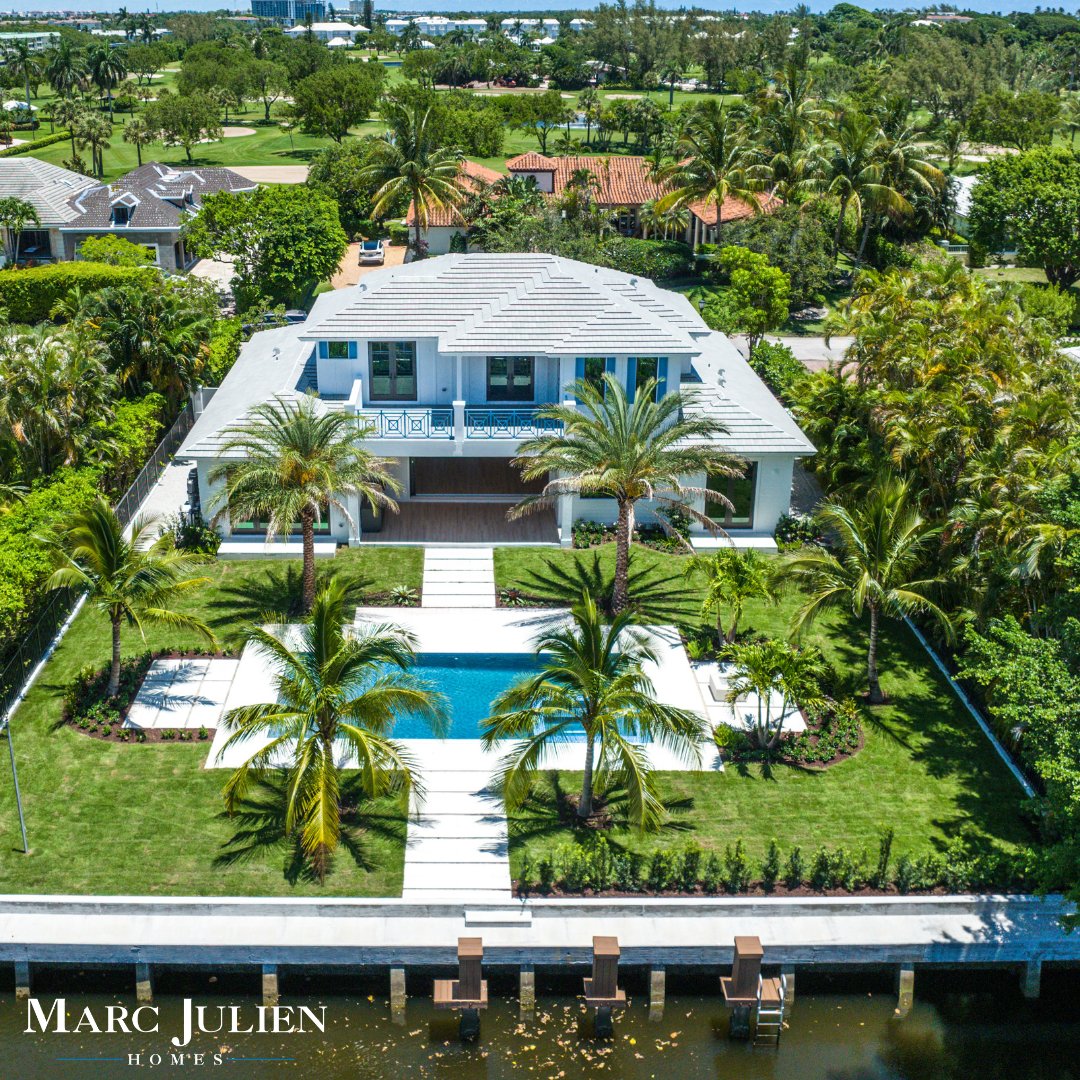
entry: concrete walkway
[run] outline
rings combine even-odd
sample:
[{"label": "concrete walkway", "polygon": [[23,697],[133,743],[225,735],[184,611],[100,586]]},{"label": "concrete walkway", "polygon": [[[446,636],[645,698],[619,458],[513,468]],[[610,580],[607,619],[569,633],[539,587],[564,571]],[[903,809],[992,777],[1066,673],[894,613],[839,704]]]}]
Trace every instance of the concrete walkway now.
[{"label": "concrete walkway", "polygon": [[496,607],[493,547],[466,547],[450,548],[426,547],[423,578],[422,606],[427,607],[450,608],[492,608]]},{"label": "concrete walkway", "polygon": [[[444,743],[432,739],[420,754],[425,793],[413,797],[406,845],[402,897],[416,901],[436,900],[504,903],[511,901],[507,822],[501,798],[489,790],[490,772],[476,770],[472,755],[454,755]],[[454,768],[455,756],[462,768]]]}]

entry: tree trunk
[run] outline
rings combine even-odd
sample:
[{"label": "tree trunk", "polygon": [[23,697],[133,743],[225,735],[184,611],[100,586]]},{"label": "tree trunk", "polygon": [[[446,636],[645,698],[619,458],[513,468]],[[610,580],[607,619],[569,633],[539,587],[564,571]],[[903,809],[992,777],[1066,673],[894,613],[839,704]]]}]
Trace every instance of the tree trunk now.
[{"label": "tree trunk", "polygon": [[865,216],[862,236],[856,257],[855,268],[856,270],[860,269],[869,235],[873,214],[867,214]]},{"label": "tree trunk", "polygon": [[843,225],[849,198],[844,196],[841,201],[836,228],[834,233],[833,256],[834,264],[838,256],[839,246],[842,233]]},{"label": "tree trunk", "polygon": [[724,636],[725,644],[733,644],[736,638],[737,627],[739,619],[739,611],[733,610],[731,623],[730,627]]},{"label": "tree trunk", "polygon": [[270,113],[270,103],[264,99],[264,118],[267,123],[269,123],[271,118]]},{"label": "tree trunk", "polygon": [[136,143],[137,155],[137,159],[138,165],[140,168],[142,163],[141,160],[141,143]]},{"label": "tree trunk", "polygon": [[613,592],[611,603],[611,611],[613,615],[618,614],[626,607],[628,600],[628,577],[630,548],[634,527],[634,505],[632,500],[620,500],[616,532],[616,562]]},{"label": "tree trunk", "polygon": [[302,607],[304,615],[310,612],[314,602],[316,585],[314,542],[314,511],[310,508],[306,508],[301,515],[303,555],[302,590]]},{"label": "tree trunk", "polygon": [[582,786],[577,813],[578,819],[586,819],[591,816],[593,804],[593,781],[595,745],[593,737],[587,733],[587,747]]},{"label": "tree trunk", "polygon": [[107,697],[115,698],[119,691],[121,659],[121,622],[118,616],[111,619],[112,638],[112,654],[110,676],[107,691]]},{"label": "tree trunk", "polygon": [[413,206],[415,218],[414,225],[415,234],[414,241],[414,248],[416,260],[421,258],[421,230],[419,204],[419,196],[418,192],[413,192]]},{"label": "tree trunk", "polygon": [[879,682],[877,656],[878,652],[879,614],[876,607],[870,607],[870,632],[867,662],[869,691],[869,704],[880,704],[884,702],[885,698]]}]

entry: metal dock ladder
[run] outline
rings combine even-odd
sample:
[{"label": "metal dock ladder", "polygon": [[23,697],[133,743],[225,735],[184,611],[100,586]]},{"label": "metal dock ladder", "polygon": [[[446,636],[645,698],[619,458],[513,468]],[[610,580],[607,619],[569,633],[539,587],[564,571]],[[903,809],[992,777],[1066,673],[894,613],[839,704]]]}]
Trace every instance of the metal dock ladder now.
[{"label": "metal dock ladder", "polygon": [[753,1046],[771,1046],[778,1047],[784,1022],[784,1006],[786,990],[786,976],[782,974],[779,978],[759,976],[755,1027],[753,1042]]}]

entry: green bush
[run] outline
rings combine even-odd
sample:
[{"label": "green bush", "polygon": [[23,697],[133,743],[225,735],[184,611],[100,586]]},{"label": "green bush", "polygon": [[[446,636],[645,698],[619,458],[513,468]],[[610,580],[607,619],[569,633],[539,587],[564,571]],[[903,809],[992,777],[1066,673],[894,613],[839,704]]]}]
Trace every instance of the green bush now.
[{"label": "green bush", "polygon": [[145,267],[155,263],[156,255],[153,250],[141,244],[136,244],[123,237],[110,234],[88,237],[79,244],[79,255],[82,260],[93,263],[102,263],[114,266],[133,267]]},{"label": "green bush", "polygon": [[808,372],[801,362],[797,360],[790,348],[784,345],[763,340],[758,344],[750,358],[749,363],[751,367],[781,401],[788,402],[793,388],[808,377]]},{"label": "green bush", "polygon": [[678,242],[635,239],[618,236],[604,240],[597,249],[596,262],[619,271],[652,279],[668,279],[686,275],[691,271],[693,264],[693,252],[689,246]]},{"label": "green bush", "polygon": [[8,157],[32,152],[45,147],[69,140],[70,136],[69,131],[62,131],[16,146],[9,147],[0,151],[0,157]]},{"label": "green bush", "polygon": [[209,354],[204,375],[204,383],[208,386],[218,386],[234,364],[238,356],[242,342],[242,320],[238,317],[221,319],[214,323],[209,344]]},{"label": "green bush", "polygon": [[97,426],[105,460],[101,486],[109,495],[120,495],[130,486],[159,440],[164,426],[165,398],[156,392],[139,399],[118,401],[113,408],[113,418]]},{"label": "green bush", "polygon": [[37,267],[5,270],[0,273],[0,308],[6,310],[11,323],[36,324],[50,319],[53,306],[77,286],[86,293],[113,286],[126,285],[143,280],[143,275],[156,273],[154,269],[122,267],[90,262],[61,262]]}]

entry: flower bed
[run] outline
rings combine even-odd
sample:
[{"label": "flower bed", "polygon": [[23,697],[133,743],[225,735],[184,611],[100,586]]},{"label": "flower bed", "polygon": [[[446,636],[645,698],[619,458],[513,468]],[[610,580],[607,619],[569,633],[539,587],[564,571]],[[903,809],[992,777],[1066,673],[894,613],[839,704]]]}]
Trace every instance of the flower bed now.
[{"label": "flower bed", "polygon": [[151,665],[155,659],[214,658],[229,658],[232,653],[192,650],[183,653],[173,651],[147,652],[121,662],[119,693],[111,699],[106,696],[110,670],[108,666],[99,668],[87,667],[82,670],[65,693],[63,708],[63,722],[86,736],[106,741],[139,743],[208,741],[213,736],[213,729],[142,729],[125,727],[124,722]]},{"label": "flower bed", "polygon": [[724,760],[739,764],[755,761],[773,761],[785,764],[821,769],[834,765],[856,754],[863,744],[864,738],[858,705],[851,701],[837,702],[829,700],[823,708],[803,714],[807,726],[804,732],[791,732],[781,736],[778,746],[772,751],[752,747],[745,733],[725,726],[718,726],[716,734],[717,746]]}]

